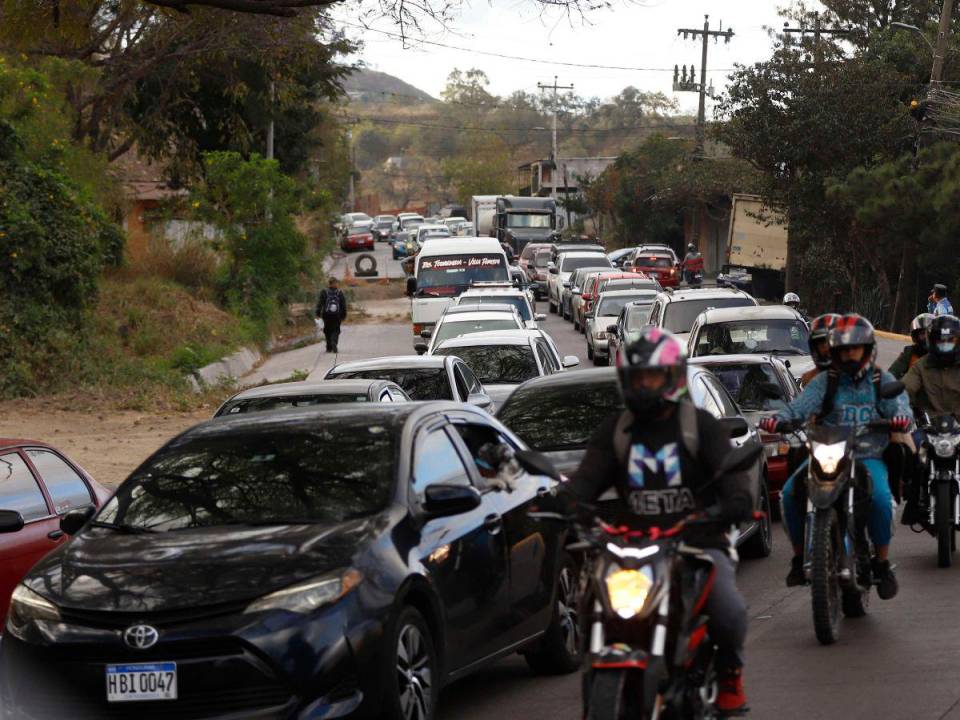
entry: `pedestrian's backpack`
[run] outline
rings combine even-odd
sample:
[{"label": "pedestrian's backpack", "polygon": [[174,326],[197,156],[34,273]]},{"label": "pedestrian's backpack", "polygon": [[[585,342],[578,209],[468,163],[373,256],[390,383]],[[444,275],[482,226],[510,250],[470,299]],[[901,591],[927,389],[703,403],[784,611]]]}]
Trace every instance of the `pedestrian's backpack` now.
[{"label": "pedestrian's backpack", "polygon": [[[821,406],[821,409],[815,420],[818,423],[823,422],[834,410],[836,394],[839,386],[839,373],[832,369],[828,371],[828,380]],[[880,392],[882,384],[882,374],[881,369],[874,367],[872,377],[872,382],[874,386],[874,396],[877,412],[882,416],[879,404],[882,397]]]},{"label": "pedestrian's backpack", "polygon": [[337,292],[327,292],[326,294],[323,314],[326,316],[339,316],[340,312],[340,301]]},{"label": "pedestrian's backpack", "polygon": [[[692,459],[697,459],[699,450],[699,437],[696,408],[691,402],[685,401],[678,403],[679,423],[684,448]],[[628,462],[631,443],[630,429],[634,423],[635,415],[628,409],[622,412],[615,425],[613,437],[615,456],[622,466]]]}]

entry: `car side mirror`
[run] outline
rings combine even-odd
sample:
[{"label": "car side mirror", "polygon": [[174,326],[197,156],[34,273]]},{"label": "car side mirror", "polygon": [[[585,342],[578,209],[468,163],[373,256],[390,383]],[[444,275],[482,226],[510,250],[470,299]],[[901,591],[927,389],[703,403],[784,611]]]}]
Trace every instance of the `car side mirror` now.
[{"label": "car side mirror", "polygon": [[728,437],[733,438],[741,437],[747,434],[750,430],[750,426],[746,419],[742,417],[731,417],[729,418],[721,418],[720,423],[725,428],[728,433]]},{"label": "car side mirror", "polygon": [[0,533],[13,533],[18,532],[24,528],[24,521],[22,515],[18,511],[12,510],[0,510]]},{"label": "car side mirror", "polygon": [[408,277],[406,281],[406,296],[412,297],[415,293],[417,289],[417,281],[416,277]]},{"label": "car side mirror", "polygon": [[425,339],[429,339],[432,335],[432,330],[430,329],[425,329],[420,332],[420,337]]},{"label": "car side mirror", "polygon": [[76,535],[94,515],[96,509],[92,506],[82,508],[74,509],[64,515],[60,518],[60,529],[66,534],[72,536]]},{"label": "car side mirror", "polygon": [[880,387],[880,394],[882,399],[893,399],[900,395],[905,389],[905,385],[899,381],[893,381],[895,382],[885,383]]},{"label": "car side mirror", "polygon": [[539,322],[540,321],[545,321],[547,317],[546,314],[540,313],[538,313],[534,315],[534,320]]},{"label": "car side mirror", "polygon": [[487,393],[471,393],[467,399],[467,403],[488,411],[489,411],[493,403],[492,399]]},{"label": "car side mirror", "polygon": [[771,382],[765,382],[760,384],[759,389],[763,396],[769,399],[776,400],[783,399],[784,395],[782,388],[778,384]]},{"label": "car side mirror", "polygon": [[427,343],[422,341],[418,341],[414,343],[414,349],[418,355],[422,355],[426,353],[429,347]]},{"label": "car side mirror", "polygon": [[424,492],[423,500],[421,504],[424,512],[429,518],[436,518],[445,517],[467,513],[478,507],[482,501],[479,491],[472,486],[443,484],[435,484],[427,487]]},{"label": "car side mirror", "polygon": [[616,334],[618,331],[618,327],[616,324],[612,324],[607,326],[606,331],[609,333]]},{"label": "car side mirror", "polygon": [[559,269],[555,266],[551,264],[548,268],[549,273],[555,275],[559,273]]},{"label": "car side mirror", "polygon": [[549,458],[542,453],[530,450],[519,450],[515,452],[515,457],[518,463],[527,473],[537,475],[543,475],[551,478],[557,481],[561,481],[561,475]]},{"label": "car side mirror", "polygon": [[574,355],[568,355],[563,357],[562,364],[563,368],[569,368],[578,366],[581,363],[578,357]]}]

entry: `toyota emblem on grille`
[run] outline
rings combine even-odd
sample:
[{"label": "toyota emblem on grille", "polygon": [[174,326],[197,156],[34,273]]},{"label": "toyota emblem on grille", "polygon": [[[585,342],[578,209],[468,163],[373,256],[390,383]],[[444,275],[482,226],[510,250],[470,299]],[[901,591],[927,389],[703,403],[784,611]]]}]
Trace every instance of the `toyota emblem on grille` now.
[{"label": "toyota emblem on grille", "polygon": [[147,625],[136,625],[128,628],[124,631],[123,636],[124,642],[130,647],[135,649],[144,650],[151,648],[158,642],[159,634],[155,628]]}]

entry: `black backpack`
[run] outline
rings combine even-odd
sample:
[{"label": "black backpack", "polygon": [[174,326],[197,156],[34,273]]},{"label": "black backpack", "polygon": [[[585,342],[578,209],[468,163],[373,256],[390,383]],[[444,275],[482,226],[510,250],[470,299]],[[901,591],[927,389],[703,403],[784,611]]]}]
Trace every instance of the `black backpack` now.
[{"label": "black backpack", "polygon": [[[691,458],[697,459],[699,450],[699,435],[696,410],[696,406],[686,400],[678,404],[678,415],[683,447]],[[613,441],[615,452],[615,456],[621,465],[625,465],[628,461],[631,443],[630,429],[634,421],[634,414],[626,408],[620,415],[615,426]]]},{"label": "black backpack", "polygon": [[340,317],[342,306],[339,291],[326,291],[324,300],[323,313],[324,317]]}]

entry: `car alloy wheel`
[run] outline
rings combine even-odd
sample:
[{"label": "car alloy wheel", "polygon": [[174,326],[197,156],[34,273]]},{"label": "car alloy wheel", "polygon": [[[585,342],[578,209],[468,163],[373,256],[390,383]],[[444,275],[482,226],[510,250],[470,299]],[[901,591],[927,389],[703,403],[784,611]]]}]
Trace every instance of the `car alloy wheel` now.
[{"label": "car alloy wheel", "polygon": [[432,717],[433,691],[433,662],[427,639],[415,624],[406,624],[401,628],[396,649],[397,661],[396,665],[401,714],[404,720],[428,720]]},{"label": "car alloy wheel", "polygon": [[571,656],[578,656],[581,650],[581,630],[578,611],[579,599],[577,580],[573,573],[573,568],[569,566],[564,566],[559,577],[558,600],[558,608],[559,624],[563,635],[564,645]]},{"label": "car alloy wheel", "polygon": [[553,616],[550,625],[538,643],[524,652],[527,663],[534,672],[542,674],[564,674],[576,671],[581,667],[584,652],[583,641],[583,629],[580,624],[580,568],[570,555],[565,554],[557,578],[556,597]]}]

